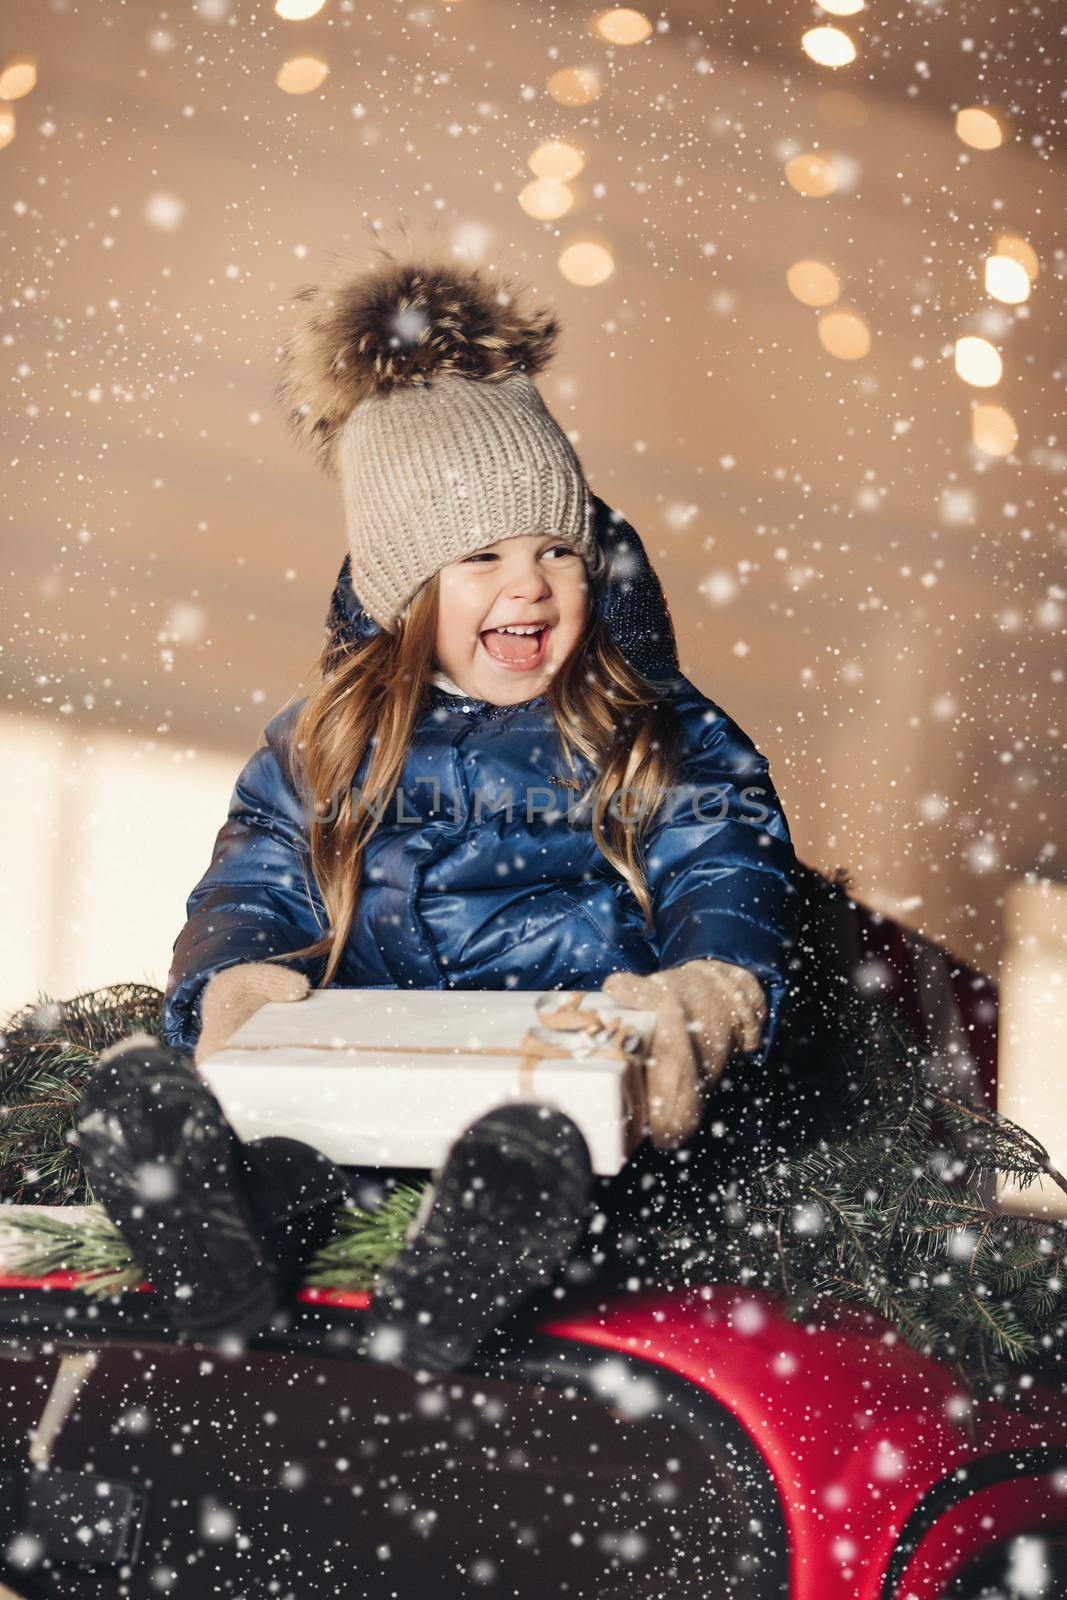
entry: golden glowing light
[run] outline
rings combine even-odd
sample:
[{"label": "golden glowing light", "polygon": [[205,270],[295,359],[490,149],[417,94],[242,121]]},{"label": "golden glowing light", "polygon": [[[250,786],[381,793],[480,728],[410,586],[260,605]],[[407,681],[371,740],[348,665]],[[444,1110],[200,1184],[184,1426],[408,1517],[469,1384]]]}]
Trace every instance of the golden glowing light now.
[{"label": "golden glowing light", "polygon": [[568,281],[578,286],[587,287],[597,286],[612,275],[615,265],[612,254],[606,247],[593,241],[580,241],[567,246],[561,253],[558,259],[559,270]]},{"label": "golden glowing light", "polygon": [[957,339],[955,347],[955,368],[958,375],[966,382],[977,387],[989,387],[998,383],[1002,375],[1002,363],[1000,355],[992,344],[983,338],[975,336],[965,336]]},{"label": "golden glowing light", "polygon": [[604,39],[613,44],[626,46],[641,43],[653,32],[651,21],[638,10],[627,8],[614,8],[600,14],[595,21],[596,29]]},{"label": "golden glowing light", "polygon": [[278,16],[284,20],[297,21],[306,20],[317,14],[323,7],[325,0],[275,0],[274,10]]},{"label": "golden glowing light", "polygon": [[842,16],[854,15],[865,8],[866,0],[818,0],[821,9],[833,15]]},{"label": "golden glowing light", "polygon": [[829,354],[841,360],[856,360],[868,355],[871,345],[871,337],[866,321],[858,312],[842,308],[836,311],[828,313],[819,319],[818,330],[820,341]]},{"label": "golden glowing light", "polygon": [[1031,245],[1024,239],[1018,236],[1002,234],[995,241],[994,254],[1001,256],[1006,256],[1022,265],[1032,283],[1037,281],[1040,270],[1039,258]]},{"label": "golden glowing light", "polygon": [[549,95],[560,104],[573,107],[582,106],[595,99],[599,95],[601,86],[598,75],[589,68],[563,68],[550,78],[547,87]]},{"label": "golden glowing light", "polygon": [[988,150],[999,147],[1003,141],[1003,133],[998,119],[990,111],[977,107],[970,107],[957,112],[955,123],[955,131],[960,140],[975,149]]},{"label": "golden glowing light", "polygon": [[286,93],[296,95],[312,92],[321,87],[329,72],[328,66],[318,58],[310,56],[301,56],[289,60],[280,68],[276,78],[276,85]]},{"label": "golden glowing light", "polygon": [[841,291],[840,281],[833,269],[824,263],[813,259],[803,259],[795,262],[789,267],[786,274],[788,287],[795,298],[803,304],[820,308],[830,304],[838,299]]},{"label": "golden glowing light", "polygon": [[824,197],[833,193],[837,187],[837,177],[831,162],[814,152],[807,152],[789,160],[784,169],[787,182],[799,193],[807,197]]},{"label": "golden glowing light", "polygon": [[986,292],[996,299],[1006,304],[1020,304],[1028,299],[1030,291],[1030,278],[1022,263],[1006,255],[992,255],[984,261],[984,281]]},{"label": "golden glowing light", "polygon": [[538,178],[568,182],[577,176],[584,167],[585,158],[575,147],[563,141],[549,140],[537,147],[528,159],[528,166]]},{"label": "golden glowing light", "polygon": [[1018,431],[1011,415],[1004,407],[988,404],[974,406],[972,414],[972,442],[985,454],[1000,457],[1010,455],[1018,442]]},{"label": "golden glowing light", "polygon": [[856,47],[850,36],[839,29],[827,24],[805,31],[801,41],[802,47],[807,55],[819,65],[836,68],[849,64],[856,58]]},{"label": "golden glowing light", "polygon": [[14,100],[31,92],[37,84],[37,72],[35,58],[28,56],[17,56],[8,59],[0,73],[0,100]]},{"label": "golden glowing light", "polygon": [[554,220],[566,214],[573,207],[574,197],[566,184],[555,179],[536,179],[525,186],[519,194],[519,203],[526,213],[537,220]]},{"label": "golden glowing light", "polygon": [[8,106],[0,106],[0,150],[6,147],[14,140],[16,129],[16,122],[14,110]]}]

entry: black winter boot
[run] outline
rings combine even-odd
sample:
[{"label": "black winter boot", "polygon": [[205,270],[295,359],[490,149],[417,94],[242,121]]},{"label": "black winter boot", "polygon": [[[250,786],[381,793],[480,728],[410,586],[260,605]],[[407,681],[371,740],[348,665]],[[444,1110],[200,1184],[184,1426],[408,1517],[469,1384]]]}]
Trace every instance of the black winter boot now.
[{"label": "black winter boot", "polygon": [[282,1285],[290,1292],[298,1287],[305,1264],[333,1235],[337,1209],[353,1203],[348,1175],[314,1147],[290,1137],[270,1136],[239,1144],[238,1161],[246,1193],[259,1229],[281,1275]]},{"label": "black winter boot", "polygon": [[472,1124],[452,1146],[437,1183],[432,1207],[420,1232],[386,1268],[365,1321],[365,1353],[372,1359],[437,1374],[467,1365],[481,1339],[537,1289],[546,1288],[584,1230],[593,1180],[589,1152],[580,1130],[565,1114],[547,1106],[523,1103],[495,1109]]},{"label": "black winter boot", "polygon": [[243,1187],[238,1168],[239,1144],[214,1095],[186,1055],[142,1034],[105,1053],[86,1088],[76,1117],[81,1159],[92,1188],[165,1307],[171,1325],[180,1338],[211,1342],[226,1338],[246,1339],[268,1322],[283,1295],[282,1275],[266,1246]]}]

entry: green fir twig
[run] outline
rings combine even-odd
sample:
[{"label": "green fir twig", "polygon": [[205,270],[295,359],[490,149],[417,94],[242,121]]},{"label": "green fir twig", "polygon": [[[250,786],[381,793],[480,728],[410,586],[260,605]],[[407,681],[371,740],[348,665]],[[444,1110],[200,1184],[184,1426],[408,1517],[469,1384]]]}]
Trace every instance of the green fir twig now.
[{"label": "green fir twig", "polygon": [[[82,1279],[78,1289],[99,1300],[138,1287],[143,1278],[122,1236],[104,1215],[67,1220],[61,1207],[53,1217],[29,1208],[9,1207],[0,1212],[0,1227],[4,1232],[4,1268],[25,1277],[41,1278],[58,1273],[77,1273]],[[372,1289],[383,1266],[399,1251],[422,1198],[423,1187],[404,1184],[392,1191],[377,1209],[353,1208],[340,1210],[335,1217],[336,1234],[309,1262],[303,1279],[304,1285],[352,1292]]]},{"label": "green fir twig", "polygon": [[842,1136],[756,1168],[739,1181],[702,1238],[692,1226],[661,1233],[659,1272],[691,1282],[735,1282],[782,1294],[791,1316],[825,1315],[830,1301],[846,1302],[883,1317],[908,1344],[953,1366],[962,1384],[1010,1400],[1019,1398],[1012,1372],[1061,1376],[1067,1348],[1067,1287],[1063,1278],[1067,1225],[1057,1219],[1007,1214],[989,1194],[990,1178],[1006,1174],[1022,1189],[1046,1180],[1067,1187],[1043,1146],[1029,1133],[989,1108],[941,1091],[929,1082],[930,1061],[902,1033],[896,1020],[872,1008],[867,1017],[867,1048],[841,1116]]},{"label": "green fir twig", "polygon": [[55,1205],[86,1204],[95,1198],[82,1173],[74,1138],[74,1116],[83,1090],[103,1050],[131,1034],[142,1031],[158,1035],[162,1020],[162,993],[151,985],[125,984],[83,994],[63,1003],[43,996],[8,1019],[0,1036],[0,1200]]}]

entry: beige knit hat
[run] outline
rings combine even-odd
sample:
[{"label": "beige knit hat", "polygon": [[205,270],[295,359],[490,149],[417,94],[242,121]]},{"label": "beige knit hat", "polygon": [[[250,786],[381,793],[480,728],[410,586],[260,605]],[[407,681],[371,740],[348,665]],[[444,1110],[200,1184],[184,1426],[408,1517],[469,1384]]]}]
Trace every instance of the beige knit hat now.
[{"label": "beige knit hat", "polygon": [[400,260],[380,245],[375,265],[333,286],[299,290],[300,319],[282,348],[278,396],[298,437],[313,444],[327,475],[340,478],[352,561],[352,585],[366,612],[389,633],[412,596],[440,568],[503,538],[537,533],[556,534],[581,554],[594,577],[604,561],[595,536],[593,502],[576,453],[531,380],[553,356],[561,325],[549,311],[527,309],[513,278],[494,279],[482,270],[431,259]]}]

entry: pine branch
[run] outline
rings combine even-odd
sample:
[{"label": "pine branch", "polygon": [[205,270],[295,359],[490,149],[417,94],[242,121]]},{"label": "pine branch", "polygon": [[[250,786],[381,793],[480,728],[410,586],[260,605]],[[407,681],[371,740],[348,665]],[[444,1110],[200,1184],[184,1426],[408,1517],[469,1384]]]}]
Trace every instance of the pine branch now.
[{"label": "pine branch", "polygon": [[0,1037],[0,1199],[48,1204],[81,1204],[92,1199],[71,1140],[77,1103],[103,1049],[139,1030],[157,1034],[161,1026],[162,994],[145,985],[121,985],[80,995],[62,1004],[43,998],[9,1018]]},{"label": "pine branch", "polygon": [[[61,1207],[52,1216],[34,1210],[6,1207],[0,1215],[0,1231],[5,1232],[5,1266],[23,1276],[41,1278],[66,1271],[84,1278],[78,1287],[93,1298],[106,1298],[139,1285],[142,1276],[123,1238],[106,1216],[66,1220]],[[414,1185],[399,1185],[376,1210],[345,1209],[336,1213],[336,1233],[308,1264],[303,1280],[306,1285],[352,1291],[372,1289],[382,1268],[402,1247],[407,1229],[418,1210],[424,1188]]]},{"label": "pine branch", "polygon": [[[842,1114],[843,1136],[750,1171],[734,1209],[738,1219],[725,1239],[721,1230],[668,1230],[659,1237],[667,1276],[680,1256],[686,1281],[754,1282],[785,1295],[790,1314],[808,1315],[829,1295],[878,1311],[913,1348],[949,1361],[964,1382],[1009,1401],[1021,1399],[1010,1378],[1013,1367],[1057,1374],[1064,1359],[1067,1307],[1060,1267],[1067,1241],[1067,1229],[1053,1221],[1005,1215],[991,1204],[984,1187],[988,1173],[1009,1171],[1022,1185],[1055,1171],[1038,1140],[995,1113],[929,1086],[927,1062],[891,1019],[885,1028],[857,1026],[862,1061]],[[821,1222],[802,1238],[787,1223],[817,1207]]]},{"label": "pine branch", "polygon": [[371,1212],[354,1208],[337,1213],[337,1234],[318,1253],[309,1266],[305,1281],[312,1286],[354,1291],[372,1288],[382,1268],[403,1246],[407,1229],[417,1213],[426,1186],[401,1184],[391,1191],[379,1207]]}]

